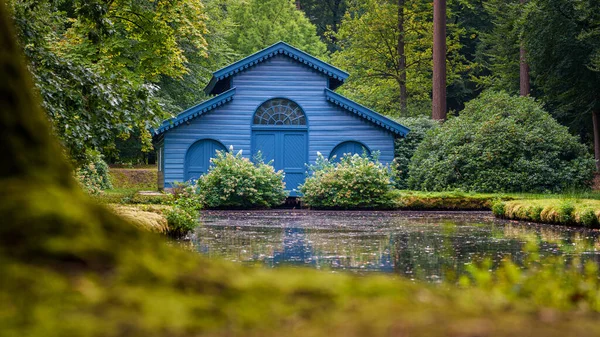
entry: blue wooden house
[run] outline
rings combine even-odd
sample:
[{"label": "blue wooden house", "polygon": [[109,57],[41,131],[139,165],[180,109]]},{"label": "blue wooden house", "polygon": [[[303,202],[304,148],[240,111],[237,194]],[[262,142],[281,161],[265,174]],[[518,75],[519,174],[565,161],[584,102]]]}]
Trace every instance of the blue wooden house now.
[{"label": "blue wooden house", "polygon": [[161,126],[153,130],[157,150],[159,189],[171,187],[174,182],[182,182],[197,178],[208,171],[211,159],[217,150],[227,150],[232,145],[235,151],[242,150],[245,157],[251,158],[260,150],[266,162],[272,160],[276,170],[284,170],[286,186],[293,196],[298,194],[294,191],[304,180],[306,175],[306,164],[314,163],[318,152],[325,156],[338,158],[345,153],[380,152],[379,161],[390,164],[394,157],[394,138],[406,135],[409,130],[400,124],[361,105],[333,91],[345,82],[349,74],[283,42],[279,42],[213,73],[213,77],[204,90],[211,98],[182,112],[174,118],[164,121]]}]

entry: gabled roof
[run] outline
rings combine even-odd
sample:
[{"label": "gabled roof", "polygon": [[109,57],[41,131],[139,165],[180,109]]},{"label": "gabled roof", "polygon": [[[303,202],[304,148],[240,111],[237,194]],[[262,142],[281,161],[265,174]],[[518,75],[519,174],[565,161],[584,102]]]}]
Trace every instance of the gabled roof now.
[{"label": "gabled roof", "polygon": [[345,97],[329,89],[325,89],[325,95],[327,100],[351,112],[388,130],[401,136],[405,136],[410,130],[397,122],[384,116]]},{"label": "gabled roof", "polygon": [[237,88],[233,88],[214,97],[185,110],[173,118],[166,120],[156,129],[151,129],[151,133],[154,135],[158,135],[185,122],[201,115],[232,100]]},{"label": "gabled roof", "polygon": [[294,47],[284,42],[280,41],[264,49],[242,59],[213,73],[213,77],[203,91],[208,95],[213,94],[215,87],[220,82],[237,73],[277,55],[281,54],[289,57],[298,62],[302,63],[319,71],[327,75],[331,80],[328,89],[334,89],[340,85],[348,78],[349,74]]}]

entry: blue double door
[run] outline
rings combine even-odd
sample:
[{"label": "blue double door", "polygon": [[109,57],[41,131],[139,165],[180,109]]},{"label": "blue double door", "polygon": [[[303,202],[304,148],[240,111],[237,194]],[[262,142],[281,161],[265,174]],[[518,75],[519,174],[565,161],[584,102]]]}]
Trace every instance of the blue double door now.
[{"label": "blue double door", "polygon": [[291,196],[298,196],[297,187],[304,182],[308,155],[308,136],[306,130],[254,130],[252,136],[252,155],[253,157],[260,152],[265,162],[273,161],[274,170],[283,170],[285,173],[286,190],[288,190]]}]

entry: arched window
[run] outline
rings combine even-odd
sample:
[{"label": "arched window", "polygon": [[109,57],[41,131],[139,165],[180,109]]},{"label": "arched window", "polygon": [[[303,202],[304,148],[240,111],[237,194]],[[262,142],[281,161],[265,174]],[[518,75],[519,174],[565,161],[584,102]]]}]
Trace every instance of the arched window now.
[{"label": "arched window", "polygon": [[371,153],[369,149],[363,144],[359,142],[355,141],[346,141],[339,144],[332,150],[330,154],[329,159],[337,162],[346,154],[354,155],[355,154],[362,155],[364,151],[369,157]]},{"label": "arched window", "polygon": [[275,99],[272,99],[265,102],[258,108],[255,114],[253,123],[256,125],[275,125],[298,126],[306,125],[306,116],[300,107],[294,102],[290,100],[279,98]]}]

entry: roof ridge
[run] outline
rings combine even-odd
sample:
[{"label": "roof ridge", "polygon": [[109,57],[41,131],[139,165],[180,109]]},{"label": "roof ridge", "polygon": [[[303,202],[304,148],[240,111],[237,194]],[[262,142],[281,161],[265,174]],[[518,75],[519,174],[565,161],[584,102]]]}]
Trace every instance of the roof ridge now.
[{"label": "roof ridge", "polygon": [[346,97],[327,88],[324,88],[325,94],[327,100],[375,124],[385,128],[399,135],[404,136],[410,131],[410,129],[391,119]]},{"label": "roof ridge", "polygon": [[232,100],[236,92],[236,88],[234,87],[220,94],[199,103],[181,112],[174,117],[166,120],[156,129],[152,128],[151,133],[155,135],[158,135],[185,122],[205,113],[206,112],[218,107]]},{"label": "roof ridge", "polygon": [[348,78],[349,74],[342,70],[289,44],[282,41],[276,43],[239,60],[214,72],[210,81],[207,85],[204,90],[206,94],[210,94],[218,82],[249,68],[272,57],[280,54],[285,55],[297,61],[317,70],[342,83]]}]

